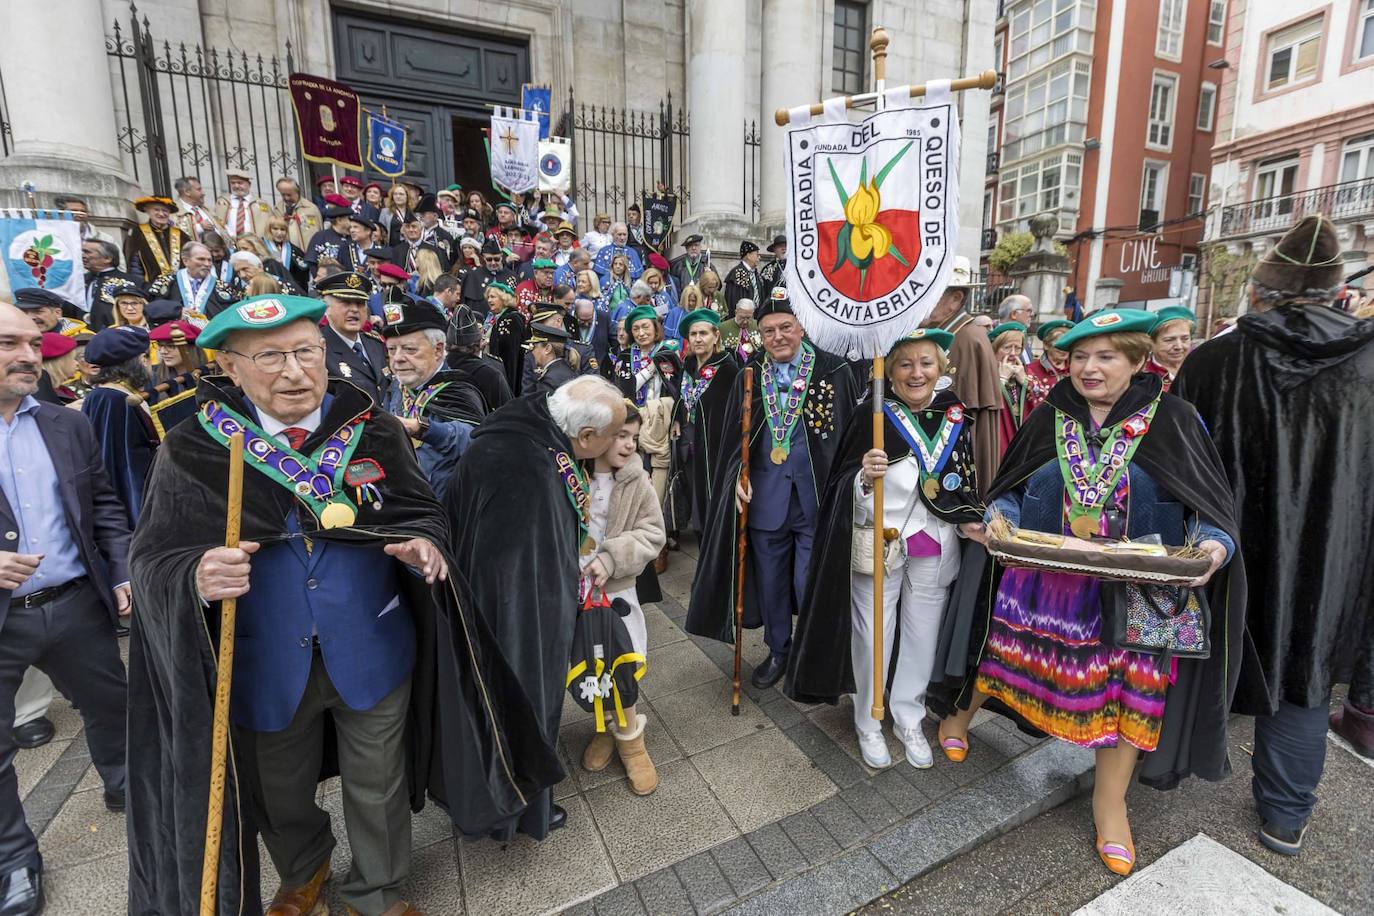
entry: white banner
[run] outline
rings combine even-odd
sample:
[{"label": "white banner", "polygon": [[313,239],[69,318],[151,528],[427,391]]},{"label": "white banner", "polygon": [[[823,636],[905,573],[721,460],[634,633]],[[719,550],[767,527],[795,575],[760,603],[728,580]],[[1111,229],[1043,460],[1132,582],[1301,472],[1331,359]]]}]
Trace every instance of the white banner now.
[{"label": "white banner", "polygon": [[0,213],[0,252],[3,252],[6,286],[11,295],[18,289],[40,287],[58,294],[80,308],[84,305],[84,270],[82,265],[80,227],[69,211],[20,209],[2,209]]},{"label": "white banner", "polygon": [[928,95],[918,107],[892,107],[909,97],[905,86],[887,92],[888,108],[857,122],[795,123],[788,129],[784,163],[792,184],[787,211],[788,259],[787,289],[793,308],[810,337],[823,348],[840,355],[870,357],[884,354],[893,341],[920,326],[938,301],[950,276],[958,235],[959,192],[958,169],[960,139],[957,111],[945,83],[928,86]]},{"label": "white banner", "polygon": [[539,123],[536,113],[497,107],[493,112],[490,125],[489,144],[491,175],[494,184],[512,193],[527,192],[537,189],[539,178]]},{"label": "white banner", "polygon": [[548,192],[567,193],[570,188],[572,159],[572,149],[569,140],[559,137],[552,137],[539,143],[539,192]]}]

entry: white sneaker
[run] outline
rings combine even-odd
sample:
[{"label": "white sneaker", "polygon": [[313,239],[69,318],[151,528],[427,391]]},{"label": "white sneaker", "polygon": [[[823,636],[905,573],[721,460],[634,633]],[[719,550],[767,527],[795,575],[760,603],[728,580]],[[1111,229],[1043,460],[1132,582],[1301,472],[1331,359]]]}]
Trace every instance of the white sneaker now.
[{"label": "white sneaker", "polygon": [[911,728],[895,727],[894,732],[904,746],[907,759],[913,766],[919,769],[930,768],[933,764],[932,751],[920,727]]},{"label": "white sneaker", "polygon": [[857,735],[862,756],[865,763],[869,766],[876,769],[886,768],[891,765],[891,758],[884,738],[881,731],[868,732],[858,731]]}]

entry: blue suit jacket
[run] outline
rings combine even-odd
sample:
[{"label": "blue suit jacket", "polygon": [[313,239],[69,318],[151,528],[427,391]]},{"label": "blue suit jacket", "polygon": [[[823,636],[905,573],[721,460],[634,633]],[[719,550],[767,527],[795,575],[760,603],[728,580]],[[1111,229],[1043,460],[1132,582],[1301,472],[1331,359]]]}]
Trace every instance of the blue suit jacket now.
[{"label": "blue suit jacket", "polygon": [[791,431],[788,459],[781,465],[773,464],[770,456],[773,445],[765,420],[759,422],[760,434],[755,438],[750,455],[750,482],[753,493],[750,505],[748,524],[750,528],[765,531],[779,530],[785,525],[793,498],[800,503],[804,517],[809,521],[815,517],[818,507],[818,495],[803,418],[799,417]]},{"label": "blue suit jacket", "polygon": [[[105,470],[100,445],[88,420],[81,412],[48,404],[39,404],[36,420],[58,477],[63,512],[88,576],[113,620],[118,614],[112,590],[114,585],[129,581],[128,554],[131,535],[124,508]],[[18,523],[4,493],[0,490],[0,550],[13,552],[18,545]],[[0,629],[7,618],[11,591],[0,587]]]}]

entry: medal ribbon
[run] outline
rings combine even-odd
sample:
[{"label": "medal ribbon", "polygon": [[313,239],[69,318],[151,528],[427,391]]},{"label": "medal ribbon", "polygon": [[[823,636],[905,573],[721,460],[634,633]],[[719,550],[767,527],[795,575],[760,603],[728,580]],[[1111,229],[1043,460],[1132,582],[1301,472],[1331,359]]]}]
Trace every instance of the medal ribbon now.
[{"label": "medal ribbon", "polygon": [[579,543],[583,542],[589,537],[590,515],[590,498],[589,485],[584,472],[578,464],[567,452],[549,450],[553,453],[555,466],[563,482],[568,497],[577,514],[578,522]]},{"label": "medal ribbon", "polygon": [[415,419],[420,417],[430,401],[451,383],[446,381],[431,385],[421,390],[416,394],[412,394],[409,389],[402,386],[402,403],[403,417],[411,419]]},{"label": "medal ribbon", "polygon": [[1068,512],[1070,527],[1080,518],[1087,518],[1097,528],[1107,503],[1140,444],[1159,403],[1158,396],[1147,405],[1102,432],[1106,436],[1094,462],[1078,421],[1056,408],[1056,452],[1069,503]]},{"label": "medal ribbon", "polygon": [[801,357],[796,378],[788,389],[784,405],[780,408],[775,375],[777,366],[770,360],[765,360],[763,371],[763,395],[766,418],[773,447],[782,451],[785,456],[790,453],[791,432],[799,416],[802,403],[809,385],[815,354],[811,345],[803,341]]},{"label": "medal ribbon", "polygon": [[245,440],[244,447],[247,463],[290,492],[319,520],[321,512],[332,503],[343,503],[356,513],[357,507],[347,496],[341,484],[344,470],[358,444],[367,413],[361,414],[337,430],[309,457],[279,442],[242,415],[214,400],[205,402],[197,416],[199,423],[216,442],[226,446],[233,433],[243,431]]},{"label": "medal ribbon", "polygon": [[[171,273],[174,269],[169,262],[168,258],[149,223],[143,223],[139,227],[159,269],[159,275]],[[173,226],[168,229],[168,242],[171,249],[179,252],[182,233],[177,227]]]},{"label": "medal ribbon", "polygon": [[641,351],[637,346],[632,346],[630,350],[630,370],[636,384],[635,403],[636,407],[642,407],[647,397],[647,388],[653,376],[652,360],[650,355]]},{"label": "medal ribbon", "polygon": [[207,323],[204,317],[206,313],[205,306],[214,288],[215,280],[208,276],[200,283],[199,291],[193,292],[188,271],[184,268],[177,271],[176,280],[181,294],[184,315],[186,310],[202,319],[197,324],[202,327]]},{"label": "medal ribbon", "polygon": [[695,408],[709,386],[715,374],[716,370],[714,364],[709,364],[700,368],[696,379],[684,372],[684,382],[682,387],[681,396],[682,403],[686,410],[689,422],[694,421]]},{"label": "medal ribbon", "polygon": [[959,433],[963,425],[962,419],[959,423],[951,422],[947,414],[943,415],[938,429],[934,437],[927,437],[914,415],[904,404],[888,400],[884,402],[884,411],[916,455],[920,464],[922,480],[938,476],[951,456]]}]

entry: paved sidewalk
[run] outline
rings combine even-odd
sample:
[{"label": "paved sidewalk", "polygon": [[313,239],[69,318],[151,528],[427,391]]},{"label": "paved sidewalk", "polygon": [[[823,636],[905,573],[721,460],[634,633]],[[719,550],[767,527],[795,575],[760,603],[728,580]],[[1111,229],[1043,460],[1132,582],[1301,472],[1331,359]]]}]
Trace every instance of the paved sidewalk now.
[{"label": "paved sidewalk", "polygon": [[[540,844],[521,838],[506,844],[456,840],[443,813],[431,805],[414,819],[411,901],[429,914],[532,914],[568,910],[576,914],[846,912],[1029,819],[1079,791],[1092,756],[1055,742],[1031,742],[994,716],[974,723],[978,752],[957,768],[937,753],[935,767],[918,771],[903,761],[901,744],[889,739],[895,765],[879,773],[861,763],[849,705],[807,707],[789,701],[778,689],[758,691],[747,684],[748,673],[767,656],[758,630],[747,633],[741,716],[729,715],[732,647],[688,637],[681,629],[694,563],[694,545],[687,543],[663,578],[665,602],[646,607],[650,652],[639,708],[648,715],[647,746],[661,774],[659,790],[646,799],[631,794],[618,760],[600,775],[583,772],[577,762],[593,727],[589,714],[567,701],[560,743],[569,776],[554,793],[569,813],[568,826]],[[75,713],[60,699],[53,710],[58,740],[19,757],[21,795],[45,857],[50,914],[124,913],[127,866],[123,817],[106,812]],[[336,815],[336,875],[349,866],[336,781],[321,786],[322,804]],[[277,882],[265,853],[263,888],[269,896]]]}]

